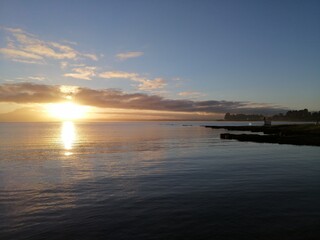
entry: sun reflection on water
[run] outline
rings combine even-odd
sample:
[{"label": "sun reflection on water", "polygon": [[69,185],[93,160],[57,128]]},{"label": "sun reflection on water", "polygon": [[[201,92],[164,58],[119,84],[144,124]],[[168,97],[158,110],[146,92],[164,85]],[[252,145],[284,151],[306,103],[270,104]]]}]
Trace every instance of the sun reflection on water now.
[{"label": "sun reflection on water", "polygon": [[74,123],[70,121],[64,121],[62,125],[61,138],[65,151],[66,149],[65,155],[67,156],[72,155],[72,150],[71,152],[76,136]]}]

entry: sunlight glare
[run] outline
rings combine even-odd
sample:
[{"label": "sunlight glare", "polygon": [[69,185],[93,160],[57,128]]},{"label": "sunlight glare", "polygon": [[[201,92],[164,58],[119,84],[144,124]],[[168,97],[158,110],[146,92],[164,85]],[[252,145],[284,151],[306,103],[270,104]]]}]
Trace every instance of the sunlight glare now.
[{"label": "sunlight glare", "polygon": [[[76,137],[74,123],[69,121],[64,121],[62,125],[61,138],[65,150],[71,150],[74,142],[75,140],[75,135]],[[66,155],[70,155],[73,154],[69,151],[68,151],[64,154]]]},{"label": "sunlight glare", "polygon": [[67,120],[71,120],[83,118],[85,115],[87,111],[87,107],[85,106],[78,105],[74,103],[70,102],[64,102],[66,103],[51,104],[47,106],[47,110],[50,115],[56,118]]}]

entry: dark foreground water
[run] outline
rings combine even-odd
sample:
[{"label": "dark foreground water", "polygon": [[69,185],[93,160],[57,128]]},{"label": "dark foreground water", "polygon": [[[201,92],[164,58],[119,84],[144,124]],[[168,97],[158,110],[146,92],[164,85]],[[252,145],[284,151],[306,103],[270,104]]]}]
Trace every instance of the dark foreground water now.
[{"label": "dark foreground water", "polygon": [[34,124],[0,124],[0,239],[155,239],[291,239],[320,239],[320,147],[313,147],[248,143],[218,139],[221,131],[199,127],[200,123],[192,123],[194,126],[182,126],[182,123],[104,123],[82,124],[70,123]]}]

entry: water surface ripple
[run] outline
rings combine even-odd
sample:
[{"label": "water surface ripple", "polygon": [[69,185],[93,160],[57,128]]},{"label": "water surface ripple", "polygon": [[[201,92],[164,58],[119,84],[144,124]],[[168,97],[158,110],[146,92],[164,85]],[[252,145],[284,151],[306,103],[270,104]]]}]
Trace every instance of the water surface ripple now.
[{"label": "water surface ripple", "polygon": [[0,239],[193,239],[320,239],[320,147],[249,143],[224,140],[220,140],[219,135],[223,130],[214,130],[200,127],[201,123],[190,123],[194,126],[187,127],[180,123],[150,122],[152,123],[0,123]]}]

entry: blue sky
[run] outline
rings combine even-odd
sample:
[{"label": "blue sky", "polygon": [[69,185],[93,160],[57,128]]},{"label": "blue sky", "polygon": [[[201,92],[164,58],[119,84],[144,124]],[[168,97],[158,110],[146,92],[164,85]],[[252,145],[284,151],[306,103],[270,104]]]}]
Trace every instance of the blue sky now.
[{"label": "blue sky", "polygon": [[[0,65],[1,73],[0,84],[13,84],[23,81],[37,84],[60,85],[73,85],[94,89],[105,89],[114,88],[129,93],[143,93],[160,96],[170,99],[190,99],[194,101],[210,100],[261,103],[292,109],[310,108],[308,110],[319,110],[320,98],[320,1],[210,1],[140,1],[19,1],[11,0],[0,2],[0,49]],[[11,49],[22,51],[36,55],[22,55]],[[34,46],[38,44],[47,47],[42,50]],[[68,46],[73,50],[63,50],[61,46]],[[21,35],[29,37],[29,44],[28,39],[21,40]],[[56,52],[47,53],[49,48]]]}]

